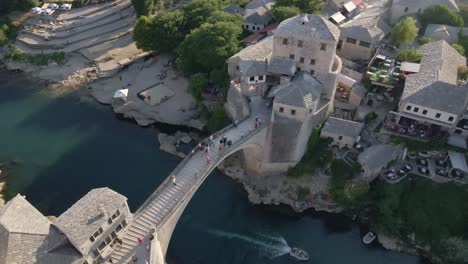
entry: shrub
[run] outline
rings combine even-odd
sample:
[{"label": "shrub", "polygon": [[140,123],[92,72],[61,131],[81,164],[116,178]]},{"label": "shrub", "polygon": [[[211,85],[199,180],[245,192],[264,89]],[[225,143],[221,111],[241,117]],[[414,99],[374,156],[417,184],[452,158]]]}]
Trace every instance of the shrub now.
[{"label": "shrub", "polygon": [[455,26],[460,27],[464,25],[464,22],[462,16],[445,5],[443,4],[436,4],[425,9],[420,16],[421,22],[425,28],[428,24],[439,24]]},{"label": "shrub", "polygon": [[452,46],[455,50],[462,55],[465,55],[465,49],[462,45],[458,44],[453,44]]},{"label": "shrub", "polygon": [[197,102],[200,102],[202,99],[202,94],[205,88],[207,87],[208,81],[205,75],[201,73],[197,73],[190,76],[189,85],[189,90],[190,94],[194,97]]},{"label": "shrub", "polygon": [[5,55],[6,58],[18,61],[24,59],[24,55],[23,55],[22,51],[15,47],[10,45],[9,47],[8,45]]},{"label": "shrub", "polygon": [[422,55],[418,50],[414,49],[407,49],[400,51],[397,56],[397,60],[401,61],[405,61],[409,62],[418,63],[421,61]]},{"label": "shrub", "polygon": [[433,41],[431,38],[426,37],[422,37],[418,39],[418,44],[421,45],[427,44]]},{"label": "shrub", "polygon": [[458,79],[461,80],[467,80],[468,76],[468,68],[467,66],[463,66],[458,68]]}]

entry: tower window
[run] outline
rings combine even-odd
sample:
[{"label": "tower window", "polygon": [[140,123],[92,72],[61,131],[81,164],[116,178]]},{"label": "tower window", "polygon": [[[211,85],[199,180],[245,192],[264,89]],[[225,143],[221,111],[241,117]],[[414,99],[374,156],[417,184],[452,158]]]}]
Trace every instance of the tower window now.
[{"label": "tower window", "polygon": [[297,46],[299,47],[303,47],[303,40],[299,40]]},{"label": "tower window", "polygon": [[253,82],[255,79],[255,77],[253,76],[249,78],[249,81]]},{"label": "tower window", "polygon": [[321,45],[320,48],[320,50],[325,51],[326,49],[326,44],[324,43],[319,44]]},{"label": "tower window", "polygon": [[436,113],[435,117],[438,118],[440,118],[441,114],[442,113]]},{"label": "tower window", "polygon": [[423,110],[422,114],[425,115],[426,115],[428,111],[427,110]]},{"label": "tower window", "polygon": [[294,54],[290,54],[289,58],[292,60],[294,60],[295,56]]},{"label": "tower window", "polygon": [[283,107],[279,107],[279,112],[283,113],[284,112],[284,108]]},{"label": "tower window", "polygon": [[295,115],[296,114],[296,110],[292,109],[291,110],[291,115]]},{"label": "tower window", "polygon": [[304,63],[305,60],[304,57],[300,57],[299,61],[300,63]]},{"label": "tower window", "polygon": [[451,115],[448,119],[449,122],[452,122],[454,119],[453,115],[452,117]]},{"label": "tower window", "polygon": [[258,75],[258,80],[261,81],[263,81],[264,77],[265,76],[261,75],[259,77]]},{"label": "tower window", "polygon": [[288,45],[288,38],[283,38],[283,45]]},{"label": "tower window", "polygon": [[406,105],[406,110],[409,111],[410,111],[412,107],[408,105],[407,107]]},{"label": "tower window", "polygon": [[413,112],[416,112],[416,114],[419,110],[418,106],[417,108],[416,106],[413,110]]},{"label": "tower window", "polygon": [[310,62],[311,65],[315,65],[316,60],[315,59],[311,59]]}]

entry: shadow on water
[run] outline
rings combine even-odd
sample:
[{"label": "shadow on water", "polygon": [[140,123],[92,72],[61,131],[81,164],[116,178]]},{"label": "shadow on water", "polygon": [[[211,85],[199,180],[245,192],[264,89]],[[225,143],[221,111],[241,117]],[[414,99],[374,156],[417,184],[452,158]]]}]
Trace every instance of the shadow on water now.
[{"label": "shadow on water", "polygon": [[[0,96],[0,104],[7,103],[11,103],[28,98],[33,94],[39,92],[43,86],[43,82],[39,81],[32,81],[29,79],[25,78],[24,74],[20,73],[11,72],[7,72],[0,69],[0,92],[5,93],[5,96]],[[14,92],[9,92],[14,89]]]}]

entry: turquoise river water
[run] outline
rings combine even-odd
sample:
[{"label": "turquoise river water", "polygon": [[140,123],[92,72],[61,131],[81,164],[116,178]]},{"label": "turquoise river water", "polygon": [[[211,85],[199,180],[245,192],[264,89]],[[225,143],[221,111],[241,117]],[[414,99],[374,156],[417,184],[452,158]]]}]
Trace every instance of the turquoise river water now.
[{"label": "turquoise river water", "polygon": [[[30,202],[46,215],[59,215],[92,188],[107,186],[128,197],[130,207],[134,211],[175,167],[180,160],[158,150],[157,135],[158,131],[172,131],[172,127],[140,128],[136,124],[119,119],[106,107],[72,93],[60,94],[45,90],[42,85],[19,74],[0,71],[0,161],[12,161],[16,163],[8,172],[6,178],[8,185],[7,195],[24,194]],[[168,263],[190,263],[226,264],[297,263],[287,253],[290,246],[298,246],[308,251],[310,255],[309,263],[318,264],[413,264],[422,263],[419,258],[384,250],[378,246],[367,247],[361,243],[361,233],[358,226],[340,215],[320,214],[311,211],[300,215],[291,213],[284,207],[255,206],[250,204],[245,193],[239,185],[217,172],[213,172],[196,194],[178,223],[168,251]]]}]

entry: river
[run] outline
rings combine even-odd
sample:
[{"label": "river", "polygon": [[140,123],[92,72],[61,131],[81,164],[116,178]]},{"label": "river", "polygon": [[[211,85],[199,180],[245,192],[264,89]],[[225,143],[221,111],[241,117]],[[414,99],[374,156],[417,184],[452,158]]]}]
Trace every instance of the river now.
[{"label": "river", "polygon": [[[0,161],[13,160],[17,163],[6,176],[8,184],[7,195],[10,197],[18,192],[22,194],[45,215],[59,215],[92,188],[107,186],[127,197],[130,207],[134,211],[177,165],[178,159],[160,151],[157,140],[158,131],[171,131],[172,127],[142,128],[133,123],[118,119],[108,107],[97,104],[88,98],[72,93],[58,93],[44,89],[40,83],[26,79],[22,74],[0,72]],[[178,223],[168,250],[168,264],[210,263],[223,264],[297,263],[286,254],[290,246],[298,246],[308,251],[311,259],[308,263],[323,264],[355,263],[360,264],[410,264],[423,263],[416,257],[387,251],[376,245],[369,247],[362,244],[360,240],[362,235],[357,225],[339,215],[322,214],[310,211],[300,215],[292,214],[283,207],[254,206],[249,203],[246,194],[238,184],[217,172],[213,172],[195,195]]]}]

